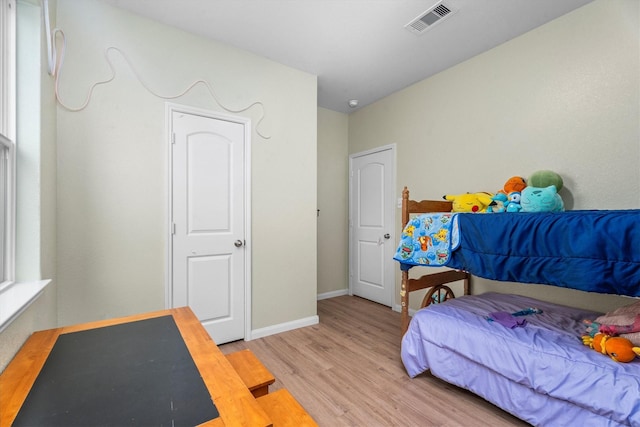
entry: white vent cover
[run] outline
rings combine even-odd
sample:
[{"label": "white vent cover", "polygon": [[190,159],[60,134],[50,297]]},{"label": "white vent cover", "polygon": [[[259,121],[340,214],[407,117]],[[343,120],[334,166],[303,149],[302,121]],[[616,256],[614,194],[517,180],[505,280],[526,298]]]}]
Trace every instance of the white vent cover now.
[{"label": "white vent cover", "polygon": [[455,13],[458,11],[440,2],[437,3],[437,4],[420,15],[404,26],[410,31],[417,34],[421,34]]}]

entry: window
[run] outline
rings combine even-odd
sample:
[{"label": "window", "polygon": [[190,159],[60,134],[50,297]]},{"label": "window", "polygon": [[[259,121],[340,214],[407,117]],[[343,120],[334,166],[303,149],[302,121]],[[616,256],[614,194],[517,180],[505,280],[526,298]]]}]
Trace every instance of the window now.
[{"label": "window", "polygon": [[15,201],[15,151],[16,117],[16,82],[15,78],[16,60],[16,5],[15,0],[0,0],[0,290],[14,280],[14,223]]},{"label": "window", "polygon": [[16,139],[17,129],[16,118],[17,114],[16,57],[16,42],[17,0],[0,0],[0,334],[7,327],[39,297],[50,280],[22,281],[16,282],[15,266],[16,214]]}]

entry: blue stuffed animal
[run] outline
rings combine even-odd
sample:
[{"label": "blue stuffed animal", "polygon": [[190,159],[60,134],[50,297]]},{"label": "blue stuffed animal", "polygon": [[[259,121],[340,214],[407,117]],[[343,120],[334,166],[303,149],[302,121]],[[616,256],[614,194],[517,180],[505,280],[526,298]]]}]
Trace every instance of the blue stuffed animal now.
[{"label": "blue stuffed animal", "polygon": [[515,191],[508,194],[508,202],[506,205],[506,212],[519,212],[522,210],[521,201],[521,192],[517,191]]},{"label": "blue stuffed animal", "polygon": [[558,193],[555,185],[551,185],[545,188],[528,186],[521,192],[521,202],[522,212],[555,212],[564,211],[564,205],[562,199]]},{"label": "blue stuffed animal", "polygon": [[505,212],[506,210],[507,195],[503,193],[497,193],[491,198],[491,202],[487,208],[487,213],[496,213]]}]

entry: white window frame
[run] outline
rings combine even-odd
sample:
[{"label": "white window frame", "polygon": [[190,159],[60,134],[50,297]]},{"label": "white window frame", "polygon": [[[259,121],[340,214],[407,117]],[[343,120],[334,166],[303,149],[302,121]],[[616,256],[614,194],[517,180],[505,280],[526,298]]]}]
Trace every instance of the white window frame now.
[{"label": "white window frame", "polygon": [[0,261],[3,265],[0,281],[0,334],[6,328],[40,296],[50,280],[39,280],[19,283],[15,281],[16,203],[16,116],[17,112],[16,93],[16,33],[17,7],[16,0],[0,0],[0,251]]},{"label": "white window frame", "polygon": [[0,284],[0,290],[12,284],[15,279],[15,210],[16,202],[15,191],[16,187],[15,172],[15,143],[4,136],[0,134],[0,246],[0,277],[2,281]]},{"label": "white window frame", "polygon": [[16,189],[15,169],[16,155],[16,15],[16,0],[0,0],[0,144],[0,265],[0,291],[11,285],[15,279],[15,223]]}]

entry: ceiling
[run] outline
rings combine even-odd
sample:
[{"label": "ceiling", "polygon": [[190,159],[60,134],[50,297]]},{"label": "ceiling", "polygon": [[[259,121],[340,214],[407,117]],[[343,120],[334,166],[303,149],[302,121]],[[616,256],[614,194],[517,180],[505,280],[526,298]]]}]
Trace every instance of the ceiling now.
[{"label": "ceiling", "polygon": [[[318,106],[345,113],[355,110],[348,105],[348,100],[357,99],[360,108],[518,36],[593,0],[442,0],[303,0],[103,0],[113,5],[178,28],[246,50],[283,64],[318,76]],[[405,26],[440,2],[452,11],[419,35],[409,30]]]}]

